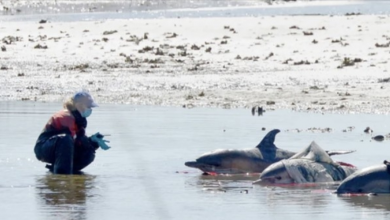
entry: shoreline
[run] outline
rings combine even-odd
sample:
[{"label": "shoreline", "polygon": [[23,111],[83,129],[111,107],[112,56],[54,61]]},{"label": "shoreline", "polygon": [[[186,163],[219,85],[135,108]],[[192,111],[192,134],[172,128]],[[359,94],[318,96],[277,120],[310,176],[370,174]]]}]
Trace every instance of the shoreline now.
[{"label": "shoreline", "polygon": [[99,19],[98,13],[102,13],[105,20],[111,18],[122,19],[141,18],[146,19],[188,17],[194,18],[213,17],[243,17],[276,16],[317,15],[343,15],[353,13],[369,14],[371,15],[388,14],[390,11],[389,3],[383,0],[377,1],[374,4],[368,0],[342,0],[338,1],[334,0],[299,0],[295,1],[277,0],[242,1],[236,0],[219,1],[217,0],[200,0],[195,2],[190,0],[173,1],[163,0],[134,0],[130,1],[122,0],[101,0],[87,1],[57,0],[53,2],[38,0],[28,1],[4,0],[0,2],[0,16],[1,20],[26,20],[25,16],[30,16],[47,17],[54,20],[60,20],[69,15],[75,16],[79,19]]},{"label": "shoreline", "polygon": [[386,29],[390,17],[382,15],[361,15],[357,16],[285,16],[249,18],[223,18],[139,19],[69,22],[12,21],[0,24],[0,47],[5,47],[5,51],[0,51],[0,84],[4,85],[0,91],[0,101],[24,100],[49,101],[61,101],[75,91],[84,88],[90,90],[99,103],[116,103],[142,105],[185,106],[189,108],[203,106],[226,108],[251,108],[256,105],[262,106],[266,109],[289,109],[302,111],[387,114],[390,108],[390,77],[388,73],[390,53],[390,31]]}]

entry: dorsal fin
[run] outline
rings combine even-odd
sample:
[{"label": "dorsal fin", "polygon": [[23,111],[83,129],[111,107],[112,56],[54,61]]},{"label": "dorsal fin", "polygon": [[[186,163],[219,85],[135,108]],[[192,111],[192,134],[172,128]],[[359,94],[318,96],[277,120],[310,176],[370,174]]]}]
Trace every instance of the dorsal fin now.
[{"label": "dorsal fin", "polygon": [[312,141],[310,145],[300,152],[297,153],[288,159],[308,159],[317,162],[323,162],[332,164],[334,163],[332,159],[330,157],[318,144],[313,141]]},{"label": "dorsal fin", "polygon": [[256,147],[257,148],[276,148],[276,146],[274,144],[276,134],[280,132],[280,130],[278,129],[274,129],[267,133],[267,134],[262,140]]}]

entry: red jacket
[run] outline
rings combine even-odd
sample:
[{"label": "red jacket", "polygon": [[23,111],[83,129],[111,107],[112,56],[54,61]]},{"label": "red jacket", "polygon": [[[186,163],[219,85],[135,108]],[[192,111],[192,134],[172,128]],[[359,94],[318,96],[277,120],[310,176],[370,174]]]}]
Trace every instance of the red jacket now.
[{"label": "red jacket", "polygon": [[[51,116],[51,117],[46,124],[43,130],[39,139],[45,139],[57,134],[64,133],[70,133],[73,138],[75,138],[78,130],[78,128],[76,124],[74,116],[67,110],[62,110]],[[42,138],[40,137],[43,136]]]},{"label": "red jacket", "polygon": [[[62,110],[51,116],[51,117],[45,126],[38,138],[36,145],[43,143],[50,138],[57,135],[62,134],[69,134],[73,137],[74,143],[76,147],[92,147],[96,150],[99,147],[98,144],[93,141],[85,135],[85,129],[84,127],[79,128],[76,123],[76,120],[72,113],[67,110]],[[86,121],[84,118],[85,122],[85,126],[86,128]]]}]

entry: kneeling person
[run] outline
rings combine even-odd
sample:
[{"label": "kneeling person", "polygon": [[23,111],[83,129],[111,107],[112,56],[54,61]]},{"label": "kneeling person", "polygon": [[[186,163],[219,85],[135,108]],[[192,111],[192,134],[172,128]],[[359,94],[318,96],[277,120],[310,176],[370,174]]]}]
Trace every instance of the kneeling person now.
[{"label": "kneeling person", "polygon": [[86,91],[77,92],[77,93],[64,103],[64,109],[52,115],[39,136],[34,149],[37,159],[43,162],[50,163],[46,167],[56,174],[71,174],[76,173],[92,163],[95,157],[95,151],[100,147],[104,150],[111,148],[105,143],[109,141],[103,139],[104,136],[99,133],[97,133],[89,137],[86,135],[85,130],[87,126],[87,122],[86,118],[90,116],[93,108],[98,106],[93,100],[92,96]]}]

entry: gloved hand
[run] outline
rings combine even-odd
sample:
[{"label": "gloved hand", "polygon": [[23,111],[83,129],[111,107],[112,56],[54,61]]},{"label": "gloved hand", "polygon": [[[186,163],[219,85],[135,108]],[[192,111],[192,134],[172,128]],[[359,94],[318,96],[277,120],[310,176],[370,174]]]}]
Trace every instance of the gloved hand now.
[{"label": "gloved hand", "polygon": [[93,135],[90,137],[92,141],[96,142],[100,147],[101,148],[104,150],[108,150],[110,147],[105,143],[109,143],[109,141],[107,140],[103,140],[104,136],[98,132],[97,133]]}]

